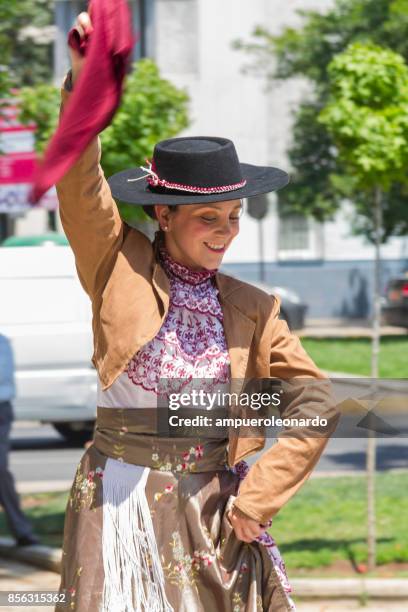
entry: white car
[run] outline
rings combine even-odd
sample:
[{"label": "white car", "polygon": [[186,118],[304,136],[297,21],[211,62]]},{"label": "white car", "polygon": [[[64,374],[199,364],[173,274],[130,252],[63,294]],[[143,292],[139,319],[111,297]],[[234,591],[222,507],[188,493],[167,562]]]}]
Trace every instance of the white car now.
[{"label": "white car", "polygon": [[52,244],[47,246],[0,248],[0,332],[10,339],[14,353],[17,393],[14,405],[16,420],[33,420],[50,423],[68,439],[81,441],[90,437],[96,412],[96,372],[91,362],[92,350],[91,305],[77,278],[73,254],[69,246],[56,246]]}]

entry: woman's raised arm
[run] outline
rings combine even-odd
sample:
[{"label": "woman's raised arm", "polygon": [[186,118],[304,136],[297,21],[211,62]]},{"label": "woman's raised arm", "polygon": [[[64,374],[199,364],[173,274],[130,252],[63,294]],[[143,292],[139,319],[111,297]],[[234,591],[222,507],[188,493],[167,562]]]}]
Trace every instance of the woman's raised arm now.
[{"label": "woman's raised arm", "polygon": [[[79,159],[56,185],[60,208],[60,214],[63,227],[75,255],[76,264],[80,282],[92,300],[102,292],[112,270],[118,252],[123,242],[125,228],[100,164],[101,149],[99,138],[94,138]],[[62,100],[61,113],[70,96],[70,92],[83,66],[84,58],[76,51],[70,48],[72,71],[65,80],[62,92]],[[84,37],[92,26],[87,13],[81,13],[76,20],[75,26],[80,36]]]}]

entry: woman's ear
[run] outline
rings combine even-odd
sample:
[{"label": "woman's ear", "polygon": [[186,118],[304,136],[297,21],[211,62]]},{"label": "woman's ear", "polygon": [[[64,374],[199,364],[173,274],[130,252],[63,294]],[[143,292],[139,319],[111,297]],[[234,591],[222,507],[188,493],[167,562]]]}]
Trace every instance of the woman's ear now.
[{"label": "woman's ear", "polygon": [[156,216],[161,230],[166,231],[168,230],[169,222],[170,211],[169,206],[165,205],[155,205],[154,207]]}]

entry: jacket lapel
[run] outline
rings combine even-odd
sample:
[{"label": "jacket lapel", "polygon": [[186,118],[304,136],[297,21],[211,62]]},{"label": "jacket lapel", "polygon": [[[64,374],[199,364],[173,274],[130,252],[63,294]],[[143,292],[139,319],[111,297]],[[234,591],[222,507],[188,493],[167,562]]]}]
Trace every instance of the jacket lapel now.
[{"label": "jacket lapel", "polygon": [[247,368],[250,348],[256,326],[254,322],[239,309],[237,302],[234,298],[234,291],[241,286],[240,282],[220,274],[216,274],[216,281],[219,292],[224,321],[224,330],[231,363],[231,378],[235,384],[239,386],[239,390],[233,389],[239,393],[242,387]]},{"label": "jacket lapel", "polygon": [[[243,313],[235,293],[242,285],[240,281],[217,273],[216,280],[224,317],[224,331],[229,352],[231,367],[231,383],[230,392],[240,394],[245,381],[248,364],[250,349],[256,326],[255,322]],[[260,450],[264,444],[264,436],[248,437],[244,433],[242,437],[239,431],[231,430],[229,435],[228,456],[228,462],[231,467],[243,458]]]}]

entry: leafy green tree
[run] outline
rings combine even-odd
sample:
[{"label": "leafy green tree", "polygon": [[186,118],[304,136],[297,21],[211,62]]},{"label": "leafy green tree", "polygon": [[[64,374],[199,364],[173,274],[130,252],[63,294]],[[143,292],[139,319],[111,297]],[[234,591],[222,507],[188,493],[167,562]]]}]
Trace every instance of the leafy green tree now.
[{"label": "leafy green tree", "polygon": [[[366,214],[372,206],[371,198],[364,189],[357,189],[344,167],[327,127],[318,120],[319,114],[327,102],[330,86],[328,74],[328,67],[333,58],[354,42],[370,42],[387,47],[399,53],[404,59],[408,60],[408,0],[335,0],[334,4],[324,15],[316,11],[301,10],[302,23],[299,28],[286,27],[280,35],[274,36],[264,27],[257,27],[249,41],[237,41],[234,46],[248,53],[251,59],[245,70],[265,75],[271,80],[284,80],[296,77],[306,77],[312,86],[311,91],[300,104],[295,114],[292,141],[288,154],[293,170],[292,188],[278,193],[281,212],[297,212],[312,215],[320,221],[332,218],[344,199],[352,194],[356,213],[353,226],[355,232],[366,236],[371,242],[375,242],[375,234]],[[382,242],[386,241],[391,235],[406,235],[408,231],[408,190],[405,183],[395,178],[387,192],[383,194],[383,221]]]},{"label": "leafy green tree", "polygon": [[[159,71],[155,63],[149,59],[144,59],[135,64],[136,68],[127,79],[125,94],[120,108],[112,123],[101,135],[102,147],[102,164],[107,177],[128,167],[146,165],[146,158],[151,159],[155,143],[161,140],[175,136],[189,124],[187,107],[188,101],[188,95],[183,91],[176,88],[171,82],[160,77]],[[140,207],[135,207],[121,202],[119,206],[123,218],[130,223],[145,219],[146,215]]]},{"label": "leafy green tree", "polygon": [[[375,238],[375,285],[372,345],[372,391],[374,398],[377,390],[381,300],[380,283],[380,245],[383,239],[382,204],[395,182],[404,187],[408,187],[408,176],[406,170],[408,163],[408,68],[402,56],[390,50],[371,44],[353,43],[343,52],[334,57],[328,68],[329,83],[327,103],[316,119],[326,127],[336,147],[338,161],[342,164],[343,176],[347,176],[353,200],[353,190],[365,194],[367,202],[371,202],[371,208],[358,211],[365,217]],[[370,432],[367,449],[368,521],[368,565],[371,571],[375,566],[375,495],[374,491],[375,463],[375,436]]]},{"label": "leafy green tree", "polygon": [[349,173],[355,188],[372,194],[373,189],[379,188],[386,193],[395,181],[408,182],[406,170],[408,159],[408,68],[401,56],[391,51],[372,44],[354,43],[333,59],[328,68],[329,84],[329,94],[328,103],[316,119],[326,127],[334,142],[337,149],[337,158],[342,164],[345,172]]},{"label": "leafy green tree", "polygon": [[146,157],[151,157],[154,145],[159,140],[173,136],[188,126],[188,118],[187,109],[188,95],[183,91],[178,89],[169,81],[162,78],[155,63],[149,59],[143,59],[136,63],[133,72],[127,77],[125,91],[120,108],[111,125],[102,133],[103,165],[106,174],[110,175],[130,166],[144,164]]},{"label": "leafy green tree", "polygon": [[15,93],[20,101],[20,120],[26,124],[32,122],[36,123],[35,144],[38,153],[43,153],[49,140],[56,128],[58,123],[60,100],[60,92],[58,88],[48,84],[41,84],[34,87],[26,87]]},{"label": "leafy green tree", "polygon": [[[0,5],[0,64],[7,67],[9,78],[8,86],[20,87],[50,80],[52,76],[52,42],[49,38],[41,35],[42,28],[53,25],[53,0],[4,0]],[[2,95],[9,90],[5,88]]]},{"label": "leafy green tree", "polygon": [[[11,86],[7,70],[0,64],[0,118],[5,117],[5,109],[7,105],[6,101],[6,97],[7,97]],[[1,148],[0,151],[1,154]]]},{"label": "leafy green tree", "polygon": [[[278,36],[271,35],[265,27],[257,27],[250,41],[237,41],[235,47],[249,53],[251,61],[246,70],[260,73],[272,81],[306,76],[311,87],[295,113],[292,142],[288,154],[294,171],[291,189],[278,192],[282,213],[294,211],[313,216],[321,221],[332,218],[345,199],[352,200],[355,209],[354,231],[367,237],[375,246],[375,290],[373,328],[372,375],[374,388],[378,370],[380,296],[379,290],[380,244],[393,235],[406,235],[408,231],[408,192],[406,166],[407,77],[405,63],[408,59],[408,0],[336,0],[324,14],[314,11],[299,11],[302,21],[300,28],[287,28]],[[375,566],[375,508],[374,504],[375,440],[370,434],[367,453],[368,547],[370,569]]]},{"label": "leafy green tree", "polygon": [[[134,64],[134,69],[127,77],[122,101],[112,123],[101,133],[102,151],[102,165],[107,176],[124,169],[146,164],[146,158],[151,158],[154,146],[157,141],[174,136],[188,126],[188,97],[185,92],[177,88],[169,81],[161,77],[158,68],[152,60],[144,59]],[[36,87],[23,89],[20,93],[22,104],[22,120],[27,123],[31,121],[37,123],[36,142],[37,150],[42,153],[58,122],[59,104],[59,90],[49,85],[41,85]],[[146,218],[141,208],[120,203],[121,214],[126,221],[133,223]]]}]

